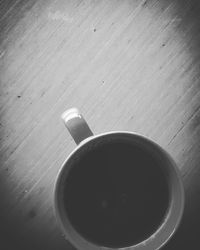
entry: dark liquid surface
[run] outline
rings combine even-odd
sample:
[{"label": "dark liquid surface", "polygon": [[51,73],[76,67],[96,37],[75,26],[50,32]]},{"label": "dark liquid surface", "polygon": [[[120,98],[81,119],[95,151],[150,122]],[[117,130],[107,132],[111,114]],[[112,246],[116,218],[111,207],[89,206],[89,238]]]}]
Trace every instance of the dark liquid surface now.
[{"label": "dark liquid surface", "polygon": [[103,145],[99,144],[96,148],[82,155],[74,164],[67,179],[64,190],[65,208],[71,223],[80,234],[88,240],[101,246],[114,247],[124,247],[136,244],[148,238],[159,227],[163,220],[169,205],[169,194],[168,187],[165,176],[160,167],[160,163],[148,153],[142,149],[127,142],[121,140],[117,140]]}]

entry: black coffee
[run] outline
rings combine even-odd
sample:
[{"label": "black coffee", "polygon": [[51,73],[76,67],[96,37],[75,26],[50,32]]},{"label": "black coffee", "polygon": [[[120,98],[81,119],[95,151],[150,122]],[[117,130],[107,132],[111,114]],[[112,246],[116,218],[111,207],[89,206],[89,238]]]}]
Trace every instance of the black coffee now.
[{"label": "black coffee", "polygon": [[88,240],[99,245],[109,247],[125,247],[136,244],[144,240],[154,233],[162,222],[168,209],[169,201],[169,191],[165,176],[158,160],[143,149],[123,139],[114,139],[103,144],[100,144],[89,151],[85,151],[79,159],[76,159],[67,179],[64,190],[65,208],[71,223],[80,234]]}]

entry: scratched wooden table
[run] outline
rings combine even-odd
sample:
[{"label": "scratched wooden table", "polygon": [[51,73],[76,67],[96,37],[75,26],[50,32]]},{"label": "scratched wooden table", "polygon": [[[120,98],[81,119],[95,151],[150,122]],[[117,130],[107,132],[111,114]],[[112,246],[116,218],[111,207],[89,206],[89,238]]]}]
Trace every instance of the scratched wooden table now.
[{"label": "scratched wooden table", "polygon": [[0,4],[0,201],[0,249],[41,250],[69,250],[73,248],[60,233],[53,212],[53,190],[56,176],[63,161],[76,145],[59,118],[62,112],[71,107],[78,107],[88,122],[94,133],[116,130],[128,130],[137,132],[149,137],[159,143],[173,156],[182,172],[186,194],[186,206],[183,221],[176,235],[164,249],[200,249],[199,233],[200,219],[200,124],[200,5],[198,1],[158,0],[143,1],[135,0],[113,0],[109,1],[75,0],[67,1],[45,0],[2,0]]}]

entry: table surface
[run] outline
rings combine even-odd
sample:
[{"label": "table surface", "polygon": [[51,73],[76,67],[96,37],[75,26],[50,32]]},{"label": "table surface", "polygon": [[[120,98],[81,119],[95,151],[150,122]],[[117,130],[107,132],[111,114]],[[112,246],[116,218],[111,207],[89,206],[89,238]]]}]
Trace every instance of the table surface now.
[{"label": "table surface", "polygon": [[137,0],[112,1],[82,0],[61,1],[51,0],[2,0],[0,4],[0,197],[0,244],[4,249],[39,250],[67,250],[74,249],[63,237],[56,223],[53,208],[53,193],[56,177],[63,161],[76,146],[60,118],[62,112],[71,107],[78,107],[95,134],[112,130],[128,130],[143,134],[157,142],[169,152],[177,163],[183,177],[186,194],[186,206],[182,223],[176,234],[164,249],[200,249],[199,233],[200,219],[200,164],[200,48],[200,5],[198,1],[158,0],[141,1]]}]

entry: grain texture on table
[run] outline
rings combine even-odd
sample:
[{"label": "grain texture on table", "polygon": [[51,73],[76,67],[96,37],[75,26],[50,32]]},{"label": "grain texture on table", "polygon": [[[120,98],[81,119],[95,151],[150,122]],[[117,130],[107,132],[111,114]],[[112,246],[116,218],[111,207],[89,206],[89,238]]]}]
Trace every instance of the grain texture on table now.
[{"label": "grain texture on table", "polygon": [[69,250],[73,248],[62,236],[57,225],[53,211],[53,190],[56,176],[63,161],[75,147],[75,143],[65,128],[60,118],[61,113],[71,107],[79,108],[95,134],[112,130],[128,130],[137,132],[149,137],[161,145],[174,157],[182,173],[186,194],[186,207],[183,221],[177,233],[164,249],[200,249],[199,233],[200,219],[199,213],[200,209],[200,81],[200,5],[198,1],[158,0],[141,1],[124,0],[99,1],[83,0],[60,1],[52,0],[1,0],[0,5],[0,201],[0,248],[4,250],[18,249],[23,250]]}]

